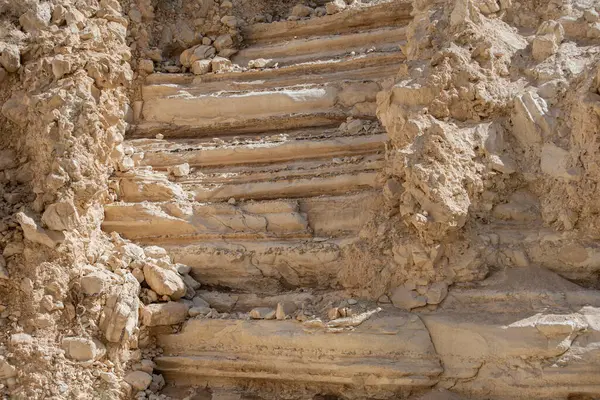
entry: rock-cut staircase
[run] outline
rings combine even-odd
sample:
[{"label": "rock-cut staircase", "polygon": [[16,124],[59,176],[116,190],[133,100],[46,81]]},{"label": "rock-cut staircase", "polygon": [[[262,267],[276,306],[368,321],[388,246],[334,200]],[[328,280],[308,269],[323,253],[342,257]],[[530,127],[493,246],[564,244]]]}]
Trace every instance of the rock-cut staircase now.
[{"label": "rock-cut staircase", "polygon": [[[343,248],[354,240],[369,214],[367,210],[380,200],[378,173],[382,168],[386,135],[375,117],[375,98],[385,80],[394,76],[403,60],[400,49],[409,12],[406,3],[393,3],[310,20],[255,25],[243,34],[249,45],[231,59],[242,66],[259,57],[272,59],[279,68],[203,75],[157,74],[149,76],[143,90],[143,118],[127,141],[137,155],[143,154],[138,167],[115,177],[120,202],[106,208],[105,230],[119,232],[131,240],[166,247],[176,261],[191,266],[193,275],[204,284],[238,290],[268,293],[299,287],[327,287],[336,281],[336,271],[343,260]],[[188,163],[192,170],[187,176],[175,177],[169,173],[171,167]]]},{"label": "rock-cut staircase", "polygon": [[[381,202],[381,183],[377,176],[383,165],[386,136],[375,115],[377,93],[394,77],[404,59],[400,49],[410,17],[410,3],[396,1],[313,19],[252,25],[243,34],[247,46],[231,58],[239,66],[259,58],[273,59],[278,68],[197,76],[182,74],[152,74],[145,82],[141,117],[125,143],[137,166],[115,175],[113,183],[120,200],[106,207],[104,228],[144,245],[158,245],[167,249],[174,261],[191,266],[191,273],[205,288],[204,297],[218,312],[234,313],[258,306],[276,306],[281,300],[302,298],[299,288],[319,290],[340,287],[339,271],[349,262],[347,249],[355,242],[372,209]],[[600,302],[597,297],[553,275],[524,270],[498,276],[484,286],[452,291],[438,311],[419,315],[387,307],[352,329],[288,320],[278,321],[204,318],[187,320],[180,333],[157,335],[164,353],[154,361],[169,383],[257,391],[276,399],[303,393],[344,395],[350,398],[385,398],[417,392],[437,384],[480,394],[508,393],[509,398],[564,398],[572,393],[599,393],[597,352],[584,352],[563,363],[559,372],[548,360],[558,360],[570,345],[582,350],[600,330],[593,310],[582,305]],[[538,302],[539,314],[520,307]],[[580,322],[574,326],[565,314]],[[179,166],[188,163],[190,174]],[[494,307],[482,305],[490,298]],[[547,297],[546,288],[557,295]],[[534,287],[546,281],[544,289]],[[531,280],[533,287],[521,284]]]}]

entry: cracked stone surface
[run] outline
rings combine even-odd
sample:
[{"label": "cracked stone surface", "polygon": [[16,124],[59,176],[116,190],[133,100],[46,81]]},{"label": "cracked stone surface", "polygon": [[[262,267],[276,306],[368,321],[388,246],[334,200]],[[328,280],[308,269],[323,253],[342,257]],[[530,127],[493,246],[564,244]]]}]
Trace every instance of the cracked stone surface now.
[{"label": "cracked stone surface", "polygon": [[471,0],[429,0],[295,1],[31,0],[2,4],[0,44],[0,328],[0,397],[19,399],[145,399],[149,400],[236,399],[592,399],[600,397],[600,225],[598,203],[600,112],[600,8],[591,1]]}]

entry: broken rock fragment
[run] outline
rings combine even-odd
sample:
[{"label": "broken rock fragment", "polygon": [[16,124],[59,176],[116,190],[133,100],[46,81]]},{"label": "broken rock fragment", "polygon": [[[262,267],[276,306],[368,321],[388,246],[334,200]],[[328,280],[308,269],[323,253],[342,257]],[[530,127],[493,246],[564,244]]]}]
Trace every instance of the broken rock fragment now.
[{"label": "broken rock fragment", "polygon": [[24,30],[29,33],[42,29],[48,26],[51,20],[52,13],[51,6],[50,2],[46,2],[40,4],[33,7],[27,12],[20,16],[19,21]]},{"label": "broken rock fragment", "polygon": [[184,163],[182,164],[176,165],[170,168],[170,172],[176,177],[181,177],[189,175],[190,171],[190,167],[188,163]]},{"label": "broken rock fragment", "polygon": [[200,60],[207,59],[215,55],[215,48],[211,46],[202,45],[198,45],[184,51],[180,56],[180,61],[183,66],[189,68],[195,61]]},{"label": "broken rock fragment", "polygon": [[335,14],[339,12],[344,10],[346,8],[346,4],[344,0],[335,0],[331,2],[330,2],[325,5],[327,14]]},{"label": "broken rock fragment", "polygon": [[253,309],[252,309],[249,314],[252,319],[266,319],[268,320],[275,319],[276,315],[276,311],[271,308],[267,307],[258,307]]},{"label": "broken rock fragment", "polygon": [[80,279],[80,283],[82,290],[86,295],[91,296],[97,295],[103,293],[110,283],[111,279],[111,273],[107,271],[94,271],[85,276]]},{"label": "broken rock fragment", "polygon": [[152,376],[144,371],[134,371],[127,374],[124,378],[125,382],[129,383],[133,388],[139,391],[145,390],[149,387],[152,382]]},{"label": "broken rock fragment", "polygon": [[50,248],[53,248],[64,241],[65,237],[62,232],[46,230],[37,225],[33,219],[22,212],[16,213],[16,219],[20,224],[24,234],[25,238],[33,242],[44,245]]},{"label": "broken rock fragment", "polygon": [[188,315],[189,306],[184,303],[178,302],[169,302],[165,303],[156,303],[145,306],[141,313],[142,323],[147,326],[151,326],[172,325],[181,323],[185,321]]},{"label": "broken rock fragment", "polygon": [[137,327],[138,319],[139,297],[140,285],[133,275],[127,273],[125,282],[121,285],[117,285],[111,286],[108,295],[107,300],[101,315],[99,327],[103,331],[106,338],[109,342],[117,343],[123,340],[128,340],[133,334],[134,329]]},{"label": "broken rock fragment", "polygon": [[160,267],[152,263],[146,263],[143,269],[145,280],[153,291],[154,290],[157,294],[169,296],[173,299],[176,300],[184,296],[186,292],[185,283],[178,273],[172,270]]},{"label": "broken rock fragment", "polygon": [[223,57],[218,56],[214,58],[213,58],[211,62],[211,65],[213,72],[218,73],[227,72],[231,70],[232,66],[232,62],[228,59]]},{"label": "broken rock fragment", "polygon": [[425,295],[428,304],[438,304],[442,302],[448,293],[448,285],[443,282],[438,282],[429,286]]},{"label": "broken rock fragment", "polygon": [[302,4],[298,4],[292,8],[291,15],[295,17],[301,17],[299,18],[305,17],[309,17],[313,11],[314,10],[310,7],[306,6]]},{"label": "broken rock fragment", "polygon": [[554,54],[558,51],[559,46],[564,38],[564,29],[560,23],[551,20],[549,21],[544,21],[538,29],[537,34],[538,36],[532,41],[532,52],[533,58],[537,61],[542,61]]},{"label": "broken rock fragment", "polygon": [[410,310],[414,308],[425,306],[427,304],[427,300],[425,296],[421,296],[414,290],[410,290],[407,288],[402,286],[395,289],[392,294],[391,299],[392,302],[395,307],[406,310]]},{"label": "broken rock fragment", "polygon": [[230,34],[223,34],[225,35],[218,36],[215,40],[213,44],[217,51],[221,52],[222,51],[233,46],[233,40]]},{"label": "broken rock fragment", "polygon": [[255,69],[269,68],[273,66],[274,64],[273,60],[269,59],[259,58],[260,59],[250,60],[248,63],[248,68]]},{"label": "broken rock fragment", "polygon": [[103,344],[96,340],[80,337],[67,337],[62,340],[62,348],[65,350],[65,354],[70,358],[77,361],[89,361],[99,359],[105,354],[106,350]]},{"label": "broken rock fragment", "polygon": [[20,60],[20,54],[19,49],[16,45],[12,44],[4,43],[0,43],[0,63],[7,71],[11,73],[15,72],[19,69],[21,65]]},{"label": "broken rock fragment", "polygon": [[196,75],[202,75],[210,72],[211,70],[211,61],[209,60],[196,60],[191,64],[192,73]]},{"label": "broken rock fragment", "polygon": [[282,302],[277,304],[276,314],[276,318],[279,320],[283,320],[285,319],[297,310],[297,307],[295,303],[287,301],[288,302]]},{"label": "broken rock fragment", "polygon": [[79,221],[79,218],[77,210],[71,201],[64,201],[49,205],[42,216],[42,222],[50,229],[58,231],[74,229]]},{"label": "broken rock fragment", "polygon": [[2,380],[12,378],[16,376],[17,374],[16,368],[7,361],[4,357],[5,356],[0,356],[0,379]]}]

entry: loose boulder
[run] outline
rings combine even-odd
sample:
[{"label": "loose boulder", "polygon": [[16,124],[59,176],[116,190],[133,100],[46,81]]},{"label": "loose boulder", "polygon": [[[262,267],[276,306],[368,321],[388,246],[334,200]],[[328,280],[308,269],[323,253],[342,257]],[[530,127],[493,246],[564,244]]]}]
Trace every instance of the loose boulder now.
[{"label": "loose boulder", "polygon": [[186,292],[186,287],[184,282],[177,272],[164,268],[158,266],[152,263],[146,263],[143,268],[145,280],[152,290],[161,296],[164,295],[169,296],[173,299],[176,300],[184,296]]}]

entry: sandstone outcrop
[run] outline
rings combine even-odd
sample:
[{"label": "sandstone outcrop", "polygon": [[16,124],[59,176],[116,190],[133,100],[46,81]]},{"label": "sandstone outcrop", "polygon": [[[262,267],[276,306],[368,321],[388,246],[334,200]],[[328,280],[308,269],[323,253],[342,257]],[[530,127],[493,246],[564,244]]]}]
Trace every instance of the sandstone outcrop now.
[{"label": "sandstone outcrop", "polygon": [[20,399],[347,399],[592,399],[600,396],[600,272],[597,139],[600,127],[600,9],[590,1],[466,0],[259,1],[29,0],[2,4],[0,42],[0,293],[0,397]]}]

